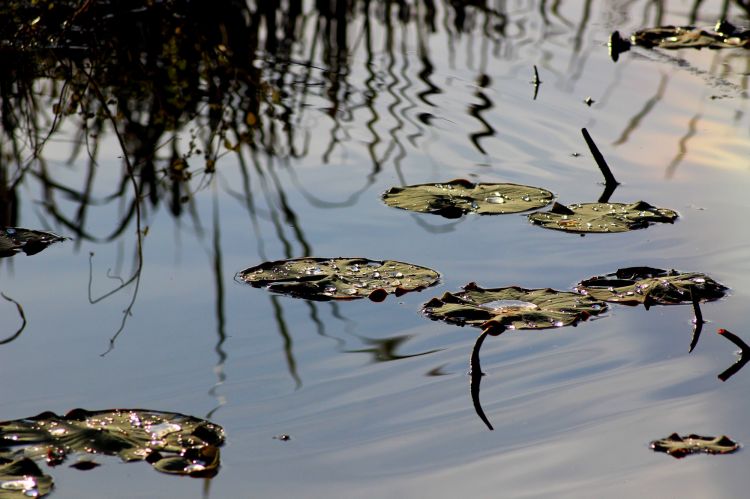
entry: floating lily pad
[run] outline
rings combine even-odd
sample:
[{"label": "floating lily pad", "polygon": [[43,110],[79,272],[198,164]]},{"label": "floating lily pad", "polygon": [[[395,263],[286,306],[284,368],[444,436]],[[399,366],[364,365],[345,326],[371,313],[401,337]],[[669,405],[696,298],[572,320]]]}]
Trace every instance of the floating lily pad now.
[{"label": "floating lily pad", "polygon": [[12,256],[18,253],[23,252],[30,256],[40,252],[53,243],[63,241],[66,239],[53,233],[19,228],[5,227],[7,228],[0,228],[0,257],[5,257]]},{"label": "floating lily pad", "polygon": [[667,305],[692,303],[694,296],[697,301],[714,301],[726,295],[727,288],[704,274],[695,272],[683,272],[646,267],[631,267],[620,269],[613,273],[589,278],[580,282],[575,288],[578,292],[600,300],[630,305],[645,304],[647,307],[654,304]]},{"label": "floating lily pad", "polygon": [[543,207],[552,202],[554,196],[550,191],[536,187],[507,183],[475,183],[462,179],[457,179],[445,183],[421,184],[402,187],[393,187],[383,194],[383,201],[389,206],[416,212],[437,214],[449,218],[458,218],[467,213],[474,213],[485,215],[517,213]]},{"label": "floating lily pad", "polygon": [[473,282],[463,287],[464,291],[456,293],[445,293],[442,297],[433,299],[423,305],[423,311],[429,318],[463,326],[468,325],[480,327],[491,334],[499,334],[508,329],[537,329],[561,327],[575,324],[579,321],[600,313],[607,309],[607,303],[591,297],[569,292],[564,292],[551,289],[527,289],[515,287],[484,289]]},{"label": "floating lily pad", "polygon": [[645,228],[654,223],[673,223],[678,216],[676,212],[668,209],[655,207],[643,201],[639,201],[631,204],[613,203],[581,203],[565,206],[556,202],[549,211],[532,213],[528,217],[531,222],[540,225],[545,228],[578,233],[616,233]]},{"label": "floating lily pad", "polygon": [[45,460],[52,466],[60,464],[73,454],[99,454],[119,456],[123,461],[146,461],[160,472],[201,477],[212,476],[217,473],[220,461],[219,447],[224,443],[224,432],[221,427],[204,420],[182,414],[135,409],[121,409],[92,412],[77,408],[62,417],[49,411],[30,418],[0,422],[0,461],[12,462],[22,457]]},{"label": "floating lily pad", "polygon": [[295,259],[266,262],[239,272],[236,277],[256,287],[266,287],[272,291],[312,300],[348,300],[368,297],[374,301],[382,301],[389,294],[401,295],[408,292],[423,289],[436,283],[439,279],[439,274],[428,268],[392,260],[376,261],[360,258],[300,258]]},{"label": "floating lily pad", "polygon": [[676,458],[682,458],[689,454],[697,453],[718,454],[726,454],[734,452],[740,448],[740,444],[733,441],[728,436],[714,437],[708,437],[692,434],[685,436],[681,436],[674,432],[670,437],[650,442],[650,447],[655,451],[664,452]]},{"label": "floating lily pad", "polygon": [[750,30],[741,29],[724,20],[720,20],[713,28],[700,28],[692,25],[682,26],[667,25],[639,30],[633,33],[628,40],[621,37],[618,31],[613,32],[609,40],[610,53],[613,59],[617,61],[619,54],[628,51],[632,45],[648,48],[676,49],[689,48],[699,49],[704,48],[714,49],[733,48],[750,48]]},{"label": "floating lily pad", "polygon": [[44,474],[34,461],[26,457],[20,457],[13,459],[6,459],[0,455],[0,499],[27,499],[30,497],[42,497],[47,495],[51,492],[53,485],[53,480],[51,476]]}]

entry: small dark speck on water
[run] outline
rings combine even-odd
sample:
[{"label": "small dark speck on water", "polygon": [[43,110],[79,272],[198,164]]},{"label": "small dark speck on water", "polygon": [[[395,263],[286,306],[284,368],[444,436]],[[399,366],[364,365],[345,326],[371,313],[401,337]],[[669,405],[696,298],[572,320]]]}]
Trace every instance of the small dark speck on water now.
[{"label": "small dark speck on water", "polygon": [[291,439],[290,435],[286,434],[279,434],[281,435],[274,436],[273,439],[276,439],[282,441],[287,441],[291,440]]},{"label": "small dark speck on water", "polygon": [[585,98],[584,103],[590,107],[595,101],[589,96]]}]

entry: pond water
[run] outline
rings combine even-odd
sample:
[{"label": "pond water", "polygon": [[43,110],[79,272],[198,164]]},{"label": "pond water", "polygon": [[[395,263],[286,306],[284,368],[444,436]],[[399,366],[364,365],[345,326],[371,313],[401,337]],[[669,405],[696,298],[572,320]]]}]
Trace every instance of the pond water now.
[{"label": "pond water", "polygon": [[[722,382],[716,376],[735,362],[737,348],[714,332],[722,327],[750,341],[747,317],[750,282],[750,238],[745,213],[750,207],[750,121],[747,90],[750,60],[744,49],[659,51],[635,47],[613,63],[606,48],[610,34],[672,23],[712,26],[722,15],[723,1],[671,1],[560,2],[500,0],[484,2],[357,2],[338,29],[312,3],[304,1],[295,39],[282,57],[259,48],[255,63],[260,76],[261,111],[244,119],[260,129],[255,147],[210,136],[201,117],[173,135],[184,154],[193,135],[199,148],[218,150],[214,173],[204,173],[200,154],[186,160],[193,173],[178,211],[167,188],[157,204],[146,198],[141,205],[142,269],[136,281],[104,298],[138,268],[137,220],[130,210],[134,194],[121,163],[122,149],[108,126],[97,136],[96,166],[92,168],[74,116],[49,138],[40,161],[30,161],[17,188],[17,227],[51,230],[72,239],[34,255],[0,259],[0,291],[22,304],[28,323],[19,338],[0,346],[3,373],[1,421],[22,418],[48,410],[138,408],[178,412],[211,419],[227,431],[219,475],[209,481],[160,475],[142,463],[120,464],[116,458],[96,457],[104,465],[86,473],[65,466],[46,471],[55,478],[54,497],[634,497],[742,497],[749,486],[747,450],[728,456],[692,456],[679,460],[649,450],[649,442],[672,433],[722,435],[750,444],[750,369]],[[690,354],[692,307],[614,307],[576,327],[534,331],[508,331],[483,343],[481,401],[493,432],[476,416],[470,395],[469,359],[479,330],[428,320],[419,313],[423,302],[474,281],[485,287],[517,286],[569,290],[581,279],[636,265],[704,272],[731,289],[729,297],[701,306],[707,323],[696,349]],[[379,198],[388,187],[464,178],[477,182],[511,182],[548,188],[562,204],[596,201],[604,188],[602,177],[580,133],[587,127],[621,184],[611,197],[612,202],[644,201],[680,212],[678,222],[620,234],[567,234],[530,225],[524,215],[441,217],[389,208]],[[434,268],[442,274],[438,286],[383,301],[317,302],[275,295],[234,280],[237,272],[261,262],[303,256],[391,259]],[[12,303],[0,301],[0,332],[11,335],[20,321]],[[170,164],[173,136],[168,133],[158,139],[157,168]],[[725,15],[738,25],[748,25],[747,12],[732,1]],[[41,129],[51,124],[53,97],[37,110]],[[4,142],[3,174],[15,179],[20,165],[7,166],[10,144]],[[50,81],[40,79],[34,88],[48,97]],[[536,64],[541,85],[531,84]]]}]

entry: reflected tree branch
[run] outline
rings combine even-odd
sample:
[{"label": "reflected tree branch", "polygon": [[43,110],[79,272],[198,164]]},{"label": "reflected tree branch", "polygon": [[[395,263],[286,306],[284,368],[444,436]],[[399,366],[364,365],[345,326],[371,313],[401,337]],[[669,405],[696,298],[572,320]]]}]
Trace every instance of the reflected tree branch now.
[{"label": "reflected tree branch", "polygon": [[0,346],[11,342],[18,338],[24,330],[27,324],[27,320],[23,309],[21,305],[16,301],[3,293],[0,293],[0,296],[9,302],[13,303],[16,307],[18,313],[22,321],[20,328],[13,334],[7,338],[0,341]]}]

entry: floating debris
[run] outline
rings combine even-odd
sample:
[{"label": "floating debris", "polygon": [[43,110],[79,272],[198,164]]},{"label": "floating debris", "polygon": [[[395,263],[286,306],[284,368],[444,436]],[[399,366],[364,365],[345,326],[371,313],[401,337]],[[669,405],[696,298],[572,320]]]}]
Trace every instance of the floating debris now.
[{"label": "floating debris", "polygon": [[42,251],[52,244],[66,240],[65,238],[53,233],[14,227],[0,228],[0,258],[12,256],[22,252],[28,255],[33,255]]}]

